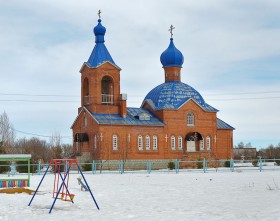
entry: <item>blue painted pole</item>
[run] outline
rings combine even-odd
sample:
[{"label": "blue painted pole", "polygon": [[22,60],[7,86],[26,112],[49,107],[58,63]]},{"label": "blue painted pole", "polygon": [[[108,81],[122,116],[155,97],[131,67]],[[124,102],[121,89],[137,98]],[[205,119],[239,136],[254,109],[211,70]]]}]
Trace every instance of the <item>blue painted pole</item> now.
[{"label": "blue painted pole", "polygon": [[50,214],[52,210],[56,201],[61,190],[64,183],[64,186],[67,186],[65,184],[65,180],[69,173],[71,167],[69,167],[63,179],[62,178],[62,182],[57,193],[52,205],[49,211]]},{"label": "blue painted pole", "polygon": [[234,161],[231,157],[230,162],[230,171],[233,172],[234,172]]},{"label": "blue painted pole", "polygon": [[121,159],[119,162],[119,173],[122,174],[123,172],[123,161]]},{"label": "blue painted pole", "polygon": [[149,175],[151,171],[151,164],[150,160],[147,160],[147,171]]},{"label": "blue painted pole", "polygon": [[92,174],[95,174],[96,170],[95,163],[93,159],[92,164]]},{"label": "blue painted pole", "polygon": [[78,170],[80,171],[80,175],[81,174],[84,181],[89,191],[96,206],[99,211],[99,207],[94,197],[88,184],[79,166],[77,164]]},{"label": "blue painted pole", "polygon": [[176,159],[175,164],[175,172],[178,173],[179,171],[179,163],[178,159]]},{"label": "blue painted pole", "polygon": [[31,199],[28,205],[29,206],[30,206],[39,188],[44,178],[47,173],[50,166],[49,164],[39,184]]},{"label": "blue painted pole", "polygon": [[262,159],[263,158],[259,157],[259,169],[261,173],[262,171]]},{"label": "blue painted pole", "polygon": [[203,161],[203,172],[206,173],[207,167],[206,158],[204,158]]}]

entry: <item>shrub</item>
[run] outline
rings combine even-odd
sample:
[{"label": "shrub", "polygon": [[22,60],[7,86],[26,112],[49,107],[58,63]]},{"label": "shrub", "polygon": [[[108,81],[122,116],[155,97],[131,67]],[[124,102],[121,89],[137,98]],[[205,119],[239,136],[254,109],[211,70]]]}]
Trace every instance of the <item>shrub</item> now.
[{"label": "shrub", "polygon": [[92,163],[90,161],[86,161],[83,165],[82,163],[82,167],[83,171],[91,171],[92,169]]},{"label": "shrub", "polygon": [[202,161],[198,161],[197,164],[197,169],[202,169],[203,167],[203,162]]},{"label": "shrub", "polygon": [[279,166],[280,166],[280,160],[275,160],[276,165]]},{"label": "shrub", "polygon": [[258,160],[256,159],[252,161],[252,165],[255,167],[259,166],[258,165]]},{"label": "shrub", "polygon": [[175,163],[171,161],[171,162],[168,163],[168,168],[171,170],[175,169]]},{"label": "shrub", "polygon": [[225,161],[224,164],[225,167],[230,167],[230,161]]},{"label": "shrub", "polygon": [[0,161],[0,166],[1,164],[0,169],[0,173],[4,173],[10,171],[10,165],[9,167],[10,163],[6,161]]}]

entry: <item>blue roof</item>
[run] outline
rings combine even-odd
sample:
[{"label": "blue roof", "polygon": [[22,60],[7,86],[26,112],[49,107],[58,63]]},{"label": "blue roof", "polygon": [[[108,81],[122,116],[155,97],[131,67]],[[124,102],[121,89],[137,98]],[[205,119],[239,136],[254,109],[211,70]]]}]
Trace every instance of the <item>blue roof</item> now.
[{"label": "blue roof", "polygon": [[217,119],[217,129],[229,129],[233,130],[236,128],[234,128],[220,119],[218,117]]},{"label": "blue roof", "polygon": [[182,105],[191,99],[192,99],[200,105],[205,111],[210,112],[217,112],[218,110],[207,104],[204,100],[200,93],[190,86],[184,83],[180,82],[166,82],[151,90],[146,96],[142,104],[142,106],[143,106],[145,102],[149,103],[151,107],[155,110],[159,110],[163,109],[168,110],[175,110],[179,109]]},{"label": "blue roof", "polygon": [[106,47],[104,43],[104,36],[106,32],[106,28],[101,24],[101,19],[98,19],[98,25],[94,27],[95,41],[96,44],[87,62],[86,63],[88,67],[95,68],[106,62],[109,62],[114,65],[118,67],[115,63]]},{"label": "blue roof", "polygon": [[171,38],[170,41],[170,43],[167,49],[161,54],[160,58],[161,64],[162,62],[163,67],[176,66],[182,67],[183,61],[184,63],[184,58],[182,54],[175,46],[173,42],[173,38]]},{"label": "blue roof", "polygon": [[[122,125],[126,125],[145,126],[165,126],[165,124],[161,121],[153,114],[148,110],[144,108],[133,108],[127,107],[127,114],[126,118],[122,118],[119,114],[91,114],[98,124],[103,124]],[[139,120],[139,115],[144,114],[144,113],[150,115],[150,120]]]}]

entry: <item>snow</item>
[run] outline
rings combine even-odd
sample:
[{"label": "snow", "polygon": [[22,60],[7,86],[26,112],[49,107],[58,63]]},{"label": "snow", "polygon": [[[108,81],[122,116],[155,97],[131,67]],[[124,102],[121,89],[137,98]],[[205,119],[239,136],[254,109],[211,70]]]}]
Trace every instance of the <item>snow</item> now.
[{"label": "snow", "polygon": [[[70,174],[69,187],[70,192],[75,194],[74,203],[57,200],[51,214],[48,213],[53,201],[52,194],[54,174],[47,174],[40,188],[31,205],[28,204],[32,196],[24,193],[20,194],[0,194],[1,203],[0,216],[0,221],[7,220],[35,221],[42,220],[54,220],[58,221],[71,220],[96,220],[100,221],[111,220],[146,220],[209,220],[279,220],[280,212],[278,203],[280,194],[280,171],[242,171],[238,172],[210,172],[205,174],[200,172],[165,173],[157,173],[97,174],[84,174],[101,210],[97,210],[89,192],[81,191],[77,179],[80,174]],[[33,175],[31,179],[31,188],[35,190],[43,175]]]}]

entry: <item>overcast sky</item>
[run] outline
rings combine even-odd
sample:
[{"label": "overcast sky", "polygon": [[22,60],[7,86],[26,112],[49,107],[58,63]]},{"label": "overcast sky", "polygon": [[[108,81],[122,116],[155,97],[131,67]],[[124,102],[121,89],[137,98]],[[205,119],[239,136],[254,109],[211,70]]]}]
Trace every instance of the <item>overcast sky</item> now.
[{"label": "overcast sky", "polygon": [[179,0],[175,1],[165,0],[158,1],[154,0],[109,0],[96,1],[92,0],[10,0],[0,2],[0,113],[6,111],[16,131],[17,138],[34,136],[27,133],[48,136],[58,132],[64,137],[63,142],[71,143],[71,126],[77,115],[77,109],[80,104],[80,68],[90,55],[95,44],[92,30],[97,24],[97,11],[101,9],[102,24],[106,27],[105,43],[116,64],[121,68],[121,93],[128,93],[128,107],[139,107],[146,94],[152,89],[164,81],[164,75],[159,58],[162,52],[168,47],[170,35],[168,31],[171,24],[175,26],[174,35],[174,43],[183,54],[185,60],[182,71],[182,81],[199,91],[207,103],[219,110],[218,117],[234,127],[234,143],[249,142],[257,148],[279,143],[280,137],[280,1],[236,0]]}]

